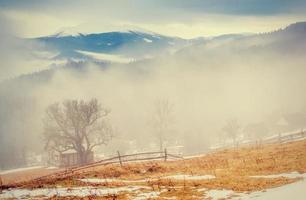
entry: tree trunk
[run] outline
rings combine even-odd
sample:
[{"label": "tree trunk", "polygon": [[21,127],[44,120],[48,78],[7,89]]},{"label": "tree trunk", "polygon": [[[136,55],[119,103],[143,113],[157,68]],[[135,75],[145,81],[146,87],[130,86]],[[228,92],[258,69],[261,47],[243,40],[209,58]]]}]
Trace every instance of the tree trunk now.
[{"label": "tree trunk", "polygon": [[78,165],[83,165],[87,163],[87,154],[83,146],[82,145],[78,145],[76,150],[78,155]]},{"label": "tree trunk", "polygon": [[83,165],[87,163],[87,156],[86,152],[82,151],[78,153],[79,157],[78,162],[79,165]]}]

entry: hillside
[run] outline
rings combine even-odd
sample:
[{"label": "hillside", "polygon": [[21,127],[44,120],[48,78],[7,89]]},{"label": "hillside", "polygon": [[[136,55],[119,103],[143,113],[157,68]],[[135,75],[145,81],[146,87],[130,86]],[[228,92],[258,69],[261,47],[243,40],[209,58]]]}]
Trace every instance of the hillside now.
[{"label": "hillside", "polygon": [[266,58],[272,55],[281,56],[285,55],[287,57],[296,57],[300,58],[301,52],[305,51],[306,43],[306,22],[298,22],[289,25],[286,27],[275,30],[270,32],[253,34],[232,34],[216,36],[206,40],[187,47],[183,48],[176,53],[176,58],[180,58],[183,56],[184,59],[191,57],[191,58],[196,60],[200,58],[211,59],[211,56],[222,57],[228,56],[228,54],[234,54],[241,59],[246,57],[252,59],[255,55],[259,58]]},{"label": "hillside", "polygon": [[77,199],[123,199],[232,199],[239,198],[246,199],[251,198],[265,199],[269,198],[286,199],[286,195],[295,192],[295,199],[303,199],[304,192],[296,189],[305,187],[306,159],[306,140],[298,141],[281,144],[270,144],[228,149],[207,154],[201,157],[172,161],[157,161],[133,163],[126,163],[121,168],[119,164],[114,164],[86,169],[72,174],[73,175],[42,179],[39,181],[29,181],[11,185],[15,189],[4,190],[0,198],[18,197],[32,197],[52,199],[60,199],[64,198]]}]

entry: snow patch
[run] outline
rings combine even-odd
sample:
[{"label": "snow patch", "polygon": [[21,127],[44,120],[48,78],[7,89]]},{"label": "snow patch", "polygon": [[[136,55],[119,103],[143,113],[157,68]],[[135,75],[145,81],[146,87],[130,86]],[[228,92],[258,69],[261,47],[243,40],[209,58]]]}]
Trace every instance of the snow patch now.
[{"label": "snow patch", "polygon": [[58,167],[54,166],[50,166],[50,167],[45,168],[47,169],[58,169]]},{"label": "snow patch", "polygon": [[[132,183],[144,183],[150,181],[155,181],[159,179],[157,178],[150,178],[134,180],[127,180],[117,179],[107,178],[103,179],[97,178],[85,178],[83,179],[79,179],[80,181],[88,183],[109,183],[113,182]],[[202,180],[213,179],[216,177],[212,175],[201,175],[197,176],[187,175],[174,175],[170,176],[160,177],[160,179],[167,179],[186,180]]]},{"label": "snow patch", "polygon": [[73,29],[69,28],[64,28],[66,29],[63,29],[59,31],[53,35],[51,36],[59,38],[60,37],[67,37],[72,36],[74,37],[82,35],[83,34]]},{"label": "snow patch", "polygon": [[145,200],[154,198],[158,198],[161,192],[157,192],[153,191],[154,192],[142,193],[140,194],[133,199],[135,200]]},{"label": "snow patch", "polygon": [[300,174],[296,172],[292,172],[292,173],[273,175],[263,176],[254,176],[257,177],[269,178],[282,177],[294,178],[299,177],[304,177],[304,180],[289,184],[274,188],[271,188],[264,191],[260,191],[249,193],[237,193],[231,190],[210,190],[206,192],[206,196],[204,197],[209,197],[214,200],[215,199],[223,199],[230,198],[234,200],[236,199],[243,200],[253,199],[258,200],[275,200],[273,199],[282,200],[292,199],[297,200],[304,200],[306,196],[306,182],[305,177],[306,179],[306,173],[302,174]]},{"label": "snow patch", "polygon": [[0,194],[0,199],[13,198],[17,198],[17,199],[41,196],[47,197],[58,196],[62,197],[71,196],[83,197],[88,196],[94,195],[97,196],[104,196],[110,194],[117,194],[121,192],[132,192],[141,189],[148,189],[147,187],[135,186],[129,186],[129,187],[107,188],[84,187],[64,188],[51,188],[35,189],[31,190],[27,189],[20,189],[4,190],[2,194]]},{"label": "snow patch", "polygon": [[169,179],[184,180],[204,180],[217,178],[215,176],[211,175],[201,175],[197,176],[187,175],[175,175],[171,176],[167,176],[162,178],[165,179]]},{"label": "snow patch", "polygon": [[235,192],[231,190],[210,190],[206,192],[206,196],[204,197],[208,197],[213,200],[224,199],[228,198],[233,195],[235,194]]},{"label": "snow patch", "polygon": [[145,182],[155,180],[153,179],[145,179],[133,180],[129,180],[115,179],[105,178],[107,179],[91,178],[87,178],[83,179],[79,179],[80,181],[88,183],[108,183],[115,182],[130,183],[134,183]]},{"label": "snow patch", "polygon": [[305,191],[306,185],[306,181],[304,180],[300,181],[286,185],[280,187],[269,189],[268,189],[264,192],[256,192],[249,194],[244,194],[238,198],[235,199],[239,199],[244,200],[250,199],[261,200],[276,200],[274,199],[281,200],[286,200],[290,199],[299,200],[304,200],[306,196],[306,189]]},{"label": "snow patch", "polygon": [[159,39],[161,39],[161,37],[153,34],[152,37]]},{"label": "snow patch", "polygon": [[153,41],[147,38],[143,38],[144,41],[148,43],[152,43]]},{"label": "snow patch", "polygon": [[306,178],[306,174],[301,174],[297,172],[293,172],[289,173],[276,174],[272,175],[265,175],[251,176],[249,177],[256,178],[278,178],[282,177],[289,178],[295,178],[302,177]]},{"label": "snow patch", "polygon": [[94,59],[99,60],[108,61],[116,63],[129,63],[133,61],[133,59],[131,58],[129,58],[119,55],[110,54],[98,53],[86,51],[76,50],[76,52],[77,52],[90,57]]}]

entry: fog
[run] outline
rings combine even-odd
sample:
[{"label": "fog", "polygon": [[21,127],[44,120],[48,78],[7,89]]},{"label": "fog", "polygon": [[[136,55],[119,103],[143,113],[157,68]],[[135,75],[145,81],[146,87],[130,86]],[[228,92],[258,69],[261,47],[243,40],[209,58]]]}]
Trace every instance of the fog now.
[{"label": "fog", "polygon": [[0,71],[0,82],[1,82],[7,79],[14,78],[22,74],[26,74],[31,73],[42,70],[47,69],[51,63],[49,59],[51,54],[46,52],[41,51],[42,45],[33,41],[29,42],[19,37],[21,30],[13,22],[0,12],[0,58],[1,62]]},{"label": "fog", "polygon": [[[164,99],[168,100],[173,106],[171,130],[165,136],[168,146],[183,145],[183,153],[188,154],[204,152],[211,146],[219,142],[224,136],[222,129],[229,119],[237,120],[242,129],[238,132],[248,138],[250,137],[243,129],[251,124],[264,123],[269,130],[264,133],[259,133],[254,138],[258,138],[288,130],[276,130],[274,122],[289,114],[299,114],[300,119],[304,119],[306,112],[305,58],[300,55],[304,50],[302,44],[297,51],[284,53],[283,46],[269,46],[270,36],[266,38],[246,36],[244,39],[214,40],[185,48],[173,54],[164,54],[152,59],[125,64],[98,64],[93,62],[69,63],[40,72],[1,82],[1,102],[0,153],[0,167],[4,168],[22,165],[25,161],[16,162],[25,154],[32,152],[41,153],[45,145],[42,139],[43,126],[42,121],[47,106],[55,102],[61,102],[67,99],[81,99],[88,100],[92,98],[97,98],[103,106],[111,109],[110,120],[115,132],[113,141],[106,146],[96,150],[107,155],[112,155],[118,150],[126,152],[150,150],[147,146],[158,149],[156,136],[150,122],[154,109],[154,104],[157,100]],[[302,129],[306,122],[302,124],[294,125],[290,129]]]}]

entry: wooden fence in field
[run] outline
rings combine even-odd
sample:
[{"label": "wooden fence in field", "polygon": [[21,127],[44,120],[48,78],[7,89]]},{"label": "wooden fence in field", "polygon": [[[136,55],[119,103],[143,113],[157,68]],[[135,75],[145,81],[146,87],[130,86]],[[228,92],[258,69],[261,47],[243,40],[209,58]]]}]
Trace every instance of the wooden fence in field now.
[{"label": "wooden fence in field", "polygon": [[302,130],[300,131],[288,133],[285,133],[272,136],[264,139],[263,142],[266,143],[284,143],[288,142],[293,141],[304,139],[306,138],[306,132]]},{"label": "wooden fence in field", "polygon": [[305,131],[302,129],[298,131],[294,131],[286,133],[281,133],[277,134],[264,138],[256,140],[245,141],[223,145],[211,149],[206,152],[207,153],[209,153],[217,151],[234,147],[249,146],[256,146],[264,144],[281,143],[285,143],[300,140],[306,139],[306,131]]},{"label": "wooden fence in field", "polygon": [[[90,170],[90,168],[112,164],[120,164],[121,167],[125,164],[123,163],[134,162],[143,161],[158,160],[167,161],[177,159],[183,159],[183,157],[177,155],[171,154],[167,152],[167,148],[163,151],[149,152],[131,154],[125,155],[121,155],[119,151],[117,151],[117,156],[101,160],[95,162],[80,166],[71,167],[61,170],[57,172],[46,175],[36,178],[35,178],[30,181],[35,181],[39,182],[47,179],[58,178],[63,178],[72,176],[77,173],[87,170]],[[20,183],[9,185],[0,185],[0,188],[4,189],[13,187],[17,187],[24,184],[24,182],[20,182]]]},{"label": "wooden fence in field", "polygon": [[238,144],[240,145],[257,145],[264,144],[281,143],[285,143],[299,140],[306,139],[306,130],[305,132],[302,128],[300,131],[296,131],[285,133],[281,133],[270,136],[259,140],[251,141],[243,143]]}]

